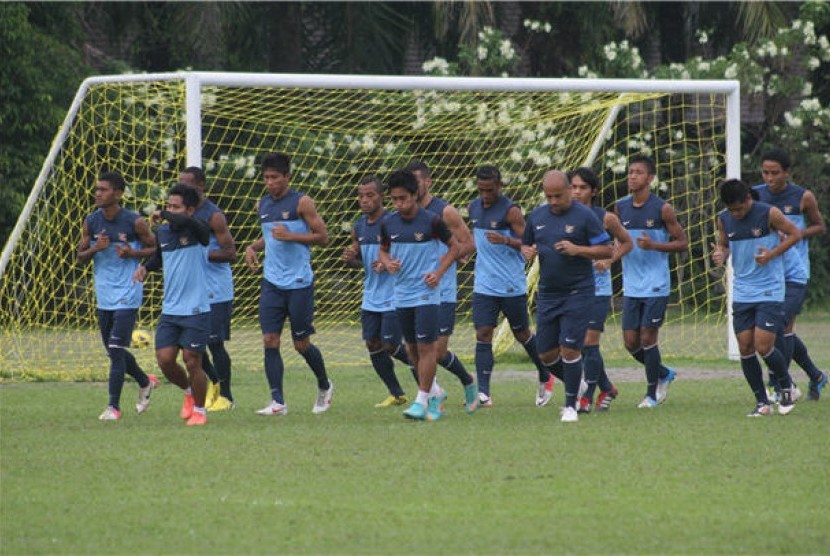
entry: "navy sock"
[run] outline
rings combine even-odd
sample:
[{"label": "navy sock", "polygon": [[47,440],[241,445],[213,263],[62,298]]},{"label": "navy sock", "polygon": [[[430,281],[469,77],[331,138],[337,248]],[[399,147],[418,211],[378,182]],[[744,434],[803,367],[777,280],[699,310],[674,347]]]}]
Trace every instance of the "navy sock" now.
[{"label": "navy sock", "polygon": [[658,381],[660,377],[660,354],[658,346],[655,344],[643,349],[647,382],[647,395],[656,401],[656,390]]},{"label": "navy sock", "polygon": [[629,352],[632,357],[640,363],[644,365],[645,365],[644,349],[641,347],[636,350],[632,352]]},{"label": "navy sock", "polygon": [[577,395],[583,372],[583,358],[580,356],[577,360],[568,362],[563,360],[562,364],[564,375],[566,406],[575,408]]},{"label": "navy sock", "polygon": [[797,334],[793,334],[793,347],[792,358],[808,375],[813,382],[818,382],[821,378],[822,373],[816,366],[810,357],[806,346]]},{"label": "navy sock", "polygon": [[279,349],[275,348],[264,348],[264,368],[271,392],[272,399],[277,403],[284,404],[283,391],[283,384],[284,366],[282,357]]},{"label": "navy sock", "polygon": [[460,379],[462,385],[467,386],[473,382],[473,378],[467,371],[458,358],[451,352],[447,351],[444,357],[438,363]]},{"label": "navy sock", "polygon": [[405,365],[412,366],[408,356],[406,348],[403,344],[399,344],[395,351],[391,353],[391,356],[399,361]]},{"label": "navy sock", "polygon": [[754,354],[747,356],[742,356],[740,360],[742,371],[756,399],[757,403],[769,404],[766,390],[764,385],[763,374],[761,367],[756,355]]},{"label": "navy sock", "polygon": [[603,361],[598,344],[592,346],[583,346],[583,352],[585,376],[585,381],[587,385],[587,389],[584,396],[592,401],[596,387],[599,381],[603,365]]},{"label": "navy sock", "polygon": [[404,393],[398,381],[394,371],[394,363],[390,354],[386,351],[382,349],[378,351],[370,353],[370,358],[374,369],[387,388],[390,394],[397,397],[403,396]]},{"label": "navy sock", "polygon": [[489,396],[490,394],[490,381],[494,365],[494,358],[492,348],[492,344],[488,342],[477,342],[475,350],[475,365],[479,391]]},{"label": "navy sock", "polygon": [[202,355],[202,367],[209,380],[213,383],[217,383],[219,381],[218,376],[214,367],[206,350]]},{"label": "navy sock", "polygon": [[231,359],[222,341],[208,345],[213,358],[214,365],[220,388],[220,395],[226,398],[230,401],[233,401],[230,385],[231,381]]},{"label": "navy sock", "polygon": [[139,386],[142,388],[146,387],[149,383],[149,379],[146,373],[141,369],[132,353],[124,348],[123,350],[126,363],[125,372],[136,380]]},{"label": "navy sock", "polygon": [[301,353],[317,379],[318,389],[325,390],[331,386],[327,376],[323,357],[319,349],[315,345],[310,344],[308,349],[304,352]]},{"label": "navy sock", "polygon": [[598,381],[598,385],[601,391],[606,392],[611,392],[614,387],[608,376],[604,366],[604,360],[600,369],[600,375]]},{"label": "navy sock", "polygon": [[525,350],[533,362],[537,369],[539,382],[542,383],[546,383],[550,377],[550,372],[540,360],[538,354],[538,350],[536,344],[536,339],[535,334],[532,334],[527,341],[522,344]]},{"label": "navy sock", "polygon": [[109,348],[107,349],[110,360],[110,367],[108,388],[109,396],[109,401],[108,405],[116,409],[120,410],[120,399],[124,381],[126,366],[125,350],[121,348]]},{"label": "navy sock", "polygon": [[778,379],[778,386],[783,389],[788,389],[792,387],[792,381],[785,365],[786,364],[784,356],[777,347],[773,347],[772,351],[766,355],[762,356],[767,366],[775,375]]},{"label": "navy sock", "polygon": [[784,359],[784,365],[786,369],[789,369],[792,358],[794,346],[794,339],[792,334],[778,334],[776,337],[775,346],[781,353]]}]

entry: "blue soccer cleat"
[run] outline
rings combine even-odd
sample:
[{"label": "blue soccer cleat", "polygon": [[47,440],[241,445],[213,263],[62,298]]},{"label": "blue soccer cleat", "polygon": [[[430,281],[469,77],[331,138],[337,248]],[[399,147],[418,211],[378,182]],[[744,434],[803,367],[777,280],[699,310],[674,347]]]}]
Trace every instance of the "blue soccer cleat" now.
[{"label": "blue soccer cleat", "polygon": [[416,402],[414,402],[410,407],[403,411],[403,415],[407,418],[415,420],[427,420],[427,410],[424,405]]}]

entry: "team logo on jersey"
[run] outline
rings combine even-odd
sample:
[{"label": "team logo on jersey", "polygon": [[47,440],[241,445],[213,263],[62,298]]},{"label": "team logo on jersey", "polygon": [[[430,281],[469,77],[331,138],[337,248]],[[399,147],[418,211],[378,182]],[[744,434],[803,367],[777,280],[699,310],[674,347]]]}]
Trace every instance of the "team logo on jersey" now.
[{"label": "team logo on jersey", "polygon": [[420,232],[417,232],[414,234],[416,241],[422,241],[424,236],[424,234]]},{"label": "team logo on jersey", "polygon": [[289,218],[290,212],[290,211],[285,210],[287,211],[282,211],[281,215],[282,219],[286,220],[287,219]]},{"label": "team logo on jersey", "polygon": [[564,227],[564,229],[565,233],[570,234],[574,232],[575,228],[575,226],[574,225],[566,224]]},{"label": "team logo on jersey", "polygon": [[784,213],[789,214],[791,214],[793,211],[793,206],[791,205],[785,205],[783,208]]},{"label": "team logo on jersey", "polygon": [[182,237],[179,238],[179,243],[183,246],[187,246],[189,243],[189,241],[187,237],[182,236]]},{"label": "team logo on jersey", "polygon": [[654,223],[655,223],[654,219],[647,219],[646,222],[646,227],[650,228],[654,227]]},{"label": "team logo on jersey", "polygon": [[379,244],[381,240],[381,236],[380,235],[376,235],[376,240]]},{"label": "team logo on jersey", "polygon": [[123,232],[122,232],[118,234],[118,238],[120,242],[126,243],[127,241],[127,234]]},{"label": "team logo on jersey", "polygon": [[752,231],[753,236],[756,237],[760,237],[762,232],[763,231],[759,228],[753,228]]},{"label": "team logo on jersey", "polygon": [[498,226],[498,221],[491,221],[490,226],[491,228],[496,229]]}]

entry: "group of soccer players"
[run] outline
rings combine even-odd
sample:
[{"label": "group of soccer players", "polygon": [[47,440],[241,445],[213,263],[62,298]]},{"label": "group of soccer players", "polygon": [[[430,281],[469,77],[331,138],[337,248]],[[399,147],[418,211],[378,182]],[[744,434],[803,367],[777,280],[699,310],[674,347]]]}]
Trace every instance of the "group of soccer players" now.
[{"label": "group of soccer players", "polygon": [[[362,333],[374,368],[389,393],[376,407],[402,406],[410,402],[394,371],[394,359],[411,368],[418,390],[403,416],[432,422],[444,416],[447,395],[436,376],[439,364],[460,379],[467,413],[493,405],[490,380],[494,365],[492,338],[501,313],[538,370],[537,407],[550,403],[554,375],[564,383],[563,422],[577,422],[579,413],[608,409],[618,392],[605,371],[599,345],[612,294],[610,265],[623,262],[623,337],[627,351],[645,367],[647,387],[639,408],[653,408],[663,402],[676,372],[663,364],[657,342],[670,293],[669,253],[686,251],[689,242],[673,208],[651,191],[657,170],[651,158],[639,154],[628,161],[628,196],[617,201],[612,212],[593,205],[600,183],[590,168],[546,172],[541,183],[546,202],[525,215],[504,193],[499,168],[482,165],[475,174],[479,197],[468,206],[469,228],[456,208],[431,193],[432,178],[429,166],[416,160],[385,179],[367,175],[356,188],[361,212],[342,257],[344,264],[364,270]],[[158,379],[143,372],[127,349],[142,297],[141,283],[149,271],[163,270],[164,294],[155,340],[157,363],[168,380],[184,391],[181,416],[189,426],[206,424],[206,410],[232,410],[231,361],[224,344],[229,338],[234,286],[230,265],[236,258],[235,244],[222,211],[205,197],[205,174],[197,167],[186,168],[168,195],[166,208],[151,219],[158,226],[154,235],[145,219],[120,206],[125,184],[119,173],[102,173],[95,187],[95,211],[85,219],[78,251],[78,262],[93,260],[100,330],[110,361],[109,400],[100,420],[121,419],[120,399],[125,372],[139,383],[138,414],[146,411]],[[719,238],[711,257],[719,265],[731,254],[735,271],[734,322],[744,373],[757,399],[751,416],[771,414],[774,401],[785,415],[800,395],[788,372],[793,359],[810,375],[810,398],[818,399],[828,377],[816,368],[792,326],[804,300],[809,273],[806,238],[826,231],[813,194],[788,181],[789,161],[785,152],[771,151],[761,160],[765,183],[753,189],[736,179],[719,186],[726,209],[717,216]],[[266,193],[256,206],[263,235],[245,248],[245,262],[252,271],[259,272],[259,252],[264,251],[259,309],[270,403],[256,413],[273,416],[286,414],[280,337],[287,317],[290,321],[293,344],[317,378],[317,393],[312,412],[328,411],[334,391],[321,351],[310,341],[314,330],[314,283],[310,248],[329,243],[328,231],[311,197],[291,188],[290,156],[280,152],[264,156],[261,167]],[[472,307],[476,338],[474,375],[448,347],[454,330],[457,295],[456,266],[476,253]],[[538,258],[539,272],[535,336],[529,325],[525,265]],[[774,399],[766,390],[757,354],[768,364]],[[386,211],[385,193],[395,210]]]}]

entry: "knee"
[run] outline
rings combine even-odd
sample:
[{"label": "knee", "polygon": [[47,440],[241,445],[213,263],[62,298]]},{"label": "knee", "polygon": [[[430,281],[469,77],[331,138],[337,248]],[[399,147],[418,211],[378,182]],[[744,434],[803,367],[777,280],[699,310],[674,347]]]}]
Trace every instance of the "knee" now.
[{"label": "knee", "polygon": [[298,353],[303,354],[310,348],[311,344],[310,339],[307,337],[299,339],[293,339],[293,345],[295,349]]},{"label": "knee", "polygon": [[517,330],[513,330],[513,334],[516,340],[523,344],[527,342],[531,335],[530,330],[527,328]]},{"label": "knee", "polygon": [[280,338],[279,334],[263,334],[263,344],[264,348],[269,349],[280,349]]},{"label": "knee", "polygon": [[388,345],[382,345],[380,339],[371,339],[366,341],[366,346],[368,351],[372,353],[376,352],[382,348],[389,351]]},{"label": "knee", "polygon": [[476,329],[476,340],[479,342],[488,343],[492,343],[493,333],[493,327],[482,327]]}]

